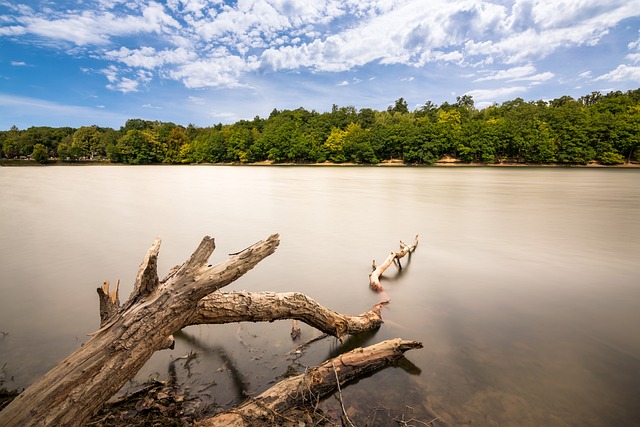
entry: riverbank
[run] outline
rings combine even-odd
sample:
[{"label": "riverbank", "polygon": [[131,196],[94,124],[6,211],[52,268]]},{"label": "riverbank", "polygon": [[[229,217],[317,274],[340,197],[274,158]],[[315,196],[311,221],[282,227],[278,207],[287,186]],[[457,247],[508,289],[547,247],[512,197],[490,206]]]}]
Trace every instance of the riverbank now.
[{"label": "riverbank", "polygon": [[[454,158],[444,158],[434,163],[428,164],[421,164],[407,163],[401,160],[387,160],[374,164],[367,164],[346,162],[342,163],[323,162],[319,163],[307,163],[266,161],[247,163],[236,162],[202,163],[173,164],[165,163],[155,163],[150,165],[163,166],[188,165],[199,166],[297,166],[330,167],[527,167],[576,168],[640,168],[640,163],[634,162],[612,165],[607,165],[596,162],[591,162],[587,164],[555,163],[524,163],[512,162],[490,163],[466,163]],[[30,159],[6,159],[0,161],[0,166],[13,167],[25,167],[30,166],[35,167],[58,166],[94,166],[98,165],[121,166],[129,166],[122,163],[115,163],[105,160],[65,162],[54,160],[44,165]]]}]

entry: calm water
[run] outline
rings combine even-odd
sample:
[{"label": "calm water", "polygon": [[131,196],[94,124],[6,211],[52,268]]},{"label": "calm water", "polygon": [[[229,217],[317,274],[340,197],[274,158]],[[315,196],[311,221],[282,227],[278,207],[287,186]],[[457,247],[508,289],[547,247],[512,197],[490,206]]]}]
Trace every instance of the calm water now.
[{"label": "calm water", "polygon": [[[289,322],[192,327],[177,336],[177,349],[157,353],[135,380],[166,376],[172,359],[181,384],[217,408],[240,402],[243,393],[261,392],[291,366],[299,371],[345,349],[395,337],[422,340],[425,349],[409,352],[403,362],[343,389],[344,402],[355,422],[394,426],[392,418],[428,421],[438,417],[434,425],[569,426],[640,426],[640,170],[525,168],[352,168],[330,167],[97,167],[0,168],[0,379],[7,388],[25,387],[81,344],[99,323],[96,289],[104,280],[122,279],[121,298],[127,298],[140,261],[156,236],[163,237],[159,268],[161,275],[188,257],[205,234],[217,238],[213,263],[277,231],[282,236],[279,250],[229,289],[302,291],[329,308],[351,314],[363,313],[379,300],[367,283],[372,258],[381,262],[400,240],[410,241],[419,233],[422,241],[402,275],[382,282],[392,302],[382,311],[386,323],[378,332],[340,344],[333,339],[314,344],[298,361],[286,356],[292,347]],[[177,358],[193,350],[199,355],[189,363]],[[304,341],[318,334],[308,327],[302,329]],[[325,411],[335,411],[335,399],[326,400]]]}]

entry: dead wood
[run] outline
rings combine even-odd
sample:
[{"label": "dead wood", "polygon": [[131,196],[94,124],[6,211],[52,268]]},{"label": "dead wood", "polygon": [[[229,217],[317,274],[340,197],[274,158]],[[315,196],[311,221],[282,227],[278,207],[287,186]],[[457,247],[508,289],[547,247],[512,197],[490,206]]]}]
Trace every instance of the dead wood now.
[{"label": "dead wood", "polygon": [[322,397],[334,392],[339,386],[352,380],[366,373],[378,370],[401,358],[405,351],[422,347],[422,343],[415,341],[409,341],[398,339],[393,339],[363,348],[359,348],[338,356],[302,374],[283,380],[259,395],[248,400],[239,407],[220,414],[195,425],[212,427],[221,426],[231,426],[282,425],[292,421],[285,415],[288,410],[306,405],[312,406],[318,402]]},{"label": "dead wood", "polygon": [[[157,263],[161,240],[156,240],[147,253],[139,269],[131,296],[121,306],[118,295],[119,281],[112,290],[106,281],[98,290],[100,305],[101,328],[92,335],[91,339],[23,392],[0,413],[0,426],[81,426],[143,366],[155,351],[172,346],[174,333],[189,325],[200,324],[216,324],[246,321],[272,321],[280,319],[293,319],[302,321],[326,333],[339,338],[378,328],[382,322],[379,305],[358,316],[346,316],[327,309],[305,295],[297,293],[278,294],[267,292],[215,292],[244,274],[276,250],[279,243],[278,234],[272,236],[232,255],[226,260],[212,267],[207,262],[215,247],[214,239],[206,236],[188,260],[181,265],[173,268],[163,280],[158,280]],[[365,363],[360,370],[345,366],[337,370],[345,382],[361,373],[382,366],[375,357]],[[313,394],[321,395],[332,387],[319,384]],[[326,368],[318,367],[315,375],[326,375]],[[400,344],[395,347],[406,350],[408,344]],[[350,360],[356,356],[343,356]],[[330,385],[330,379],[322,382]]]},{"label": "dead wood", "polygon": [[[191,323],[199,301],[207,295],[239,278],[276,249],[279,243],[278,235],[272,235],[268,239],[258,242],[215,266],[211,267],[205,265],[215,246],[213,239],[207,236],[189,259],[181,266],[174,269],[162,282],[157,279],[156,267],[160,241],[155,241],[141,265],[131,297],[121,308],[102,321],[102,328],[96,332],[90,340],[28,388],[0,413],[0,425],[7,427],[36,425],[67,426],[81,425],[130,379],[134,376],[155,351],[165,346],[170,335]],[[112,294],[103,288],[102,293]]]},{"label": "dead wood", "polygon": [[341,338],[347,335],[352,335],[377,328],[383,323],[380,313],[381,305],[376,305],[370,310],[357,316],[349,316],[338,313],[324,307],[304,294],[296,293],[250,292],[241,291],[237,292],[216,292],[204,298],[199,302],[195,313],[192,319],[192,324],[219,324],[237,322],[267,322],[284,319],[292,319],[299,320],[329,335]]},{"label": "dead wood", "polygon": [[391,252],[390,254],[380,266],[377,266],[374,258],[372,265],[372,272],[370,275],[370,287],[374,290],[381,292],[384,290],[380,283],[380,277],[392,263],[396,264],[399,270],[401,270],[402,266],[400,261],[404,256],[413,252],[416,248],[418,244],[418,235],[416,235],[414,244],[410,246],[401,241],[400,242],[400,251],[396,252]]}]

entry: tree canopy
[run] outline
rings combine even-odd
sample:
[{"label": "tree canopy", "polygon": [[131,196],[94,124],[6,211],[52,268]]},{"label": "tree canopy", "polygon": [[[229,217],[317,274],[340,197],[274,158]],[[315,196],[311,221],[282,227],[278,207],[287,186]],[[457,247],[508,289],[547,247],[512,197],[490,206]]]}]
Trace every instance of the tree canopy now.
[{"label": "tree canopy", "polygon": [[640,161],[640,88],[629,92],[592,93],[577,99],[567,96],[549,101],[525,101],[519,98],[478,110],[471,95],[460,96],[453,105],[446,102],[439,106],[428,100],[412,112],[404,98],[400,98],[382,112],[369,108],[341,107],[334,104],[331,111],[321,113],[300,108],[293,110],[273,110],[269,117],[204,127],[188,126],[131,118],[118,130],[93,126],[74,128],[31,127],[25,130],[14,127],[0,133],[0,158],[32,158],[43,164],[53,157],[61,161],[100,160],[129,164],[174,163],[243,163],[269,161],[277,163],[315,163],[320,162],[374,164],[383,161],[399,160],[411,164],[431,164],[446,156],[462,162],[492,164],[505,162],[543,164],[585,164],[593,162],[609,165]]}]

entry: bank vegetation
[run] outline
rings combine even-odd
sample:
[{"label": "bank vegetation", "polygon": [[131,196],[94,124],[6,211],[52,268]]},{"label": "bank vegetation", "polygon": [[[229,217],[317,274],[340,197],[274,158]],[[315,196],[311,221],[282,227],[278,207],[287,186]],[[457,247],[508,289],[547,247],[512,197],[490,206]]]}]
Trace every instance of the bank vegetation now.
[{"label": "bank vegetation", "polygon": [[402,97],[384,111],[362,108],[333,106],[330,112],[309,111],[303,108],[292,110],[273,110],[269,117],[204,127],[130,118],[119,130],[89,125],[76,128],[31,127],[22,131],[16,127],[0,132],[0,156],[6,163],[14,159],[32,159],[41,163],[51,162],[104,161],[123,164],[260,163],[335,163],[376,164],[382,162],[397,162],[405,164],[432,164],[443,159],[462,163],[499,164],[591,164],[615,165],[640,162],[640,89],[625,92],[593,93],[576,99],[566,96],[549,101],[525,101],[519,98],[477,110],[471,95],[457,97],[456,102],[437,105],[429,101],[412,112]]}]

